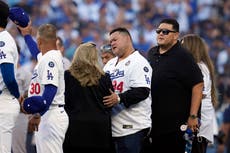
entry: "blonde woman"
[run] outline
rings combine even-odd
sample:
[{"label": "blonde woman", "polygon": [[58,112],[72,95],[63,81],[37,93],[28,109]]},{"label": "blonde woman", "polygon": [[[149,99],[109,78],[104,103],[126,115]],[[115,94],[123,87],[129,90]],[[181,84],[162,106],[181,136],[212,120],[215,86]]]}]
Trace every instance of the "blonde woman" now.
[{"label": "blonde woman", "polygon": [[[212,62],[208,53],[208,47],[204,40],[199,36],[194,34],[189,34],[182,37],[181,42],[182,46],[188,50],[192,55],[199,66],[202,72],[204,81],[203,96],[201,106],[201,124],[197,139],[198,143],[193,143],[199,145],[193,146],[193,153],[199,152],[200,153],[204,153],[206,152],[207,144],[209,143],[213,143],[214,139],[214,128],[213,123],[215,119],[215,109],[214,109],[217,103],[217,97],[215,85],[215,76],[214,67]],[[196,142],[196,140],[193,141]]]},{"label": "blonde woman", "polygon": [[92,152],[109,153],[112,151],[111,142],[112,135],[111,130],[110,109],[105,107],[103,103],[103,96],[109,96],[113,89],[112,83],[109,75],[104,72],[99,64],[98,59],[98,53],[95,44],[89,42],[80,45],[76,50],[69,70],[65,71],[65,109],[69,117],[69,126],[66,135],[63,147],[65,153],[69,153],[73,150],[78,153]]}]

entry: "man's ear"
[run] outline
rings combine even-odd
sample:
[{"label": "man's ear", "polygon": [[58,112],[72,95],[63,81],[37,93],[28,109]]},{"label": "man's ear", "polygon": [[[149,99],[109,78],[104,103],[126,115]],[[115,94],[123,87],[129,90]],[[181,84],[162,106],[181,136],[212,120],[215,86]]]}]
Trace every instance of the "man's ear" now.
[{"label": "man's ear", "polygon": [[41,38],[39,36],[37,39],[37,45],[40,46],[42,42]]}]

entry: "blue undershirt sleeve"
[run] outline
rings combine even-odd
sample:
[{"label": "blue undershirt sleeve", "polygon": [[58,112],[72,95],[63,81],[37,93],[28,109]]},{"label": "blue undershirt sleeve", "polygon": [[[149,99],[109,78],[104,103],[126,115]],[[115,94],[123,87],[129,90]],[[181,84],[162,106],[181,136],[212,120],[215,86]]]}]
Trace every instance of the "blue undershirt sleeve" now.
[{"label": "blue undershirt sleeve", "polygon": [[39,113],[42,115],[49,109],[49,107],[51,104],[57,92],[57,87],[51,84],[47,84],[49,85],[45,85],[45,88],[42,96],[46,101],[46,109],[43,111]]},{"label": "blue undershirt sleeve", "polygon": [[36,43],[31,36],[32,35],[26,35],[25,34],[24,39],[30,51],[33,58],[37,59],[37,56],[40,52]]},{"label": "blue undershirt sleeve", "polygon": [[17,82],[15,78],[14,69],[14,65],[11,63],[4,63],[0,64],[1,73],[2,73],[3,80],[7,88],[11,94],[17,98],[21,97],[20,96],[19,90]]}]

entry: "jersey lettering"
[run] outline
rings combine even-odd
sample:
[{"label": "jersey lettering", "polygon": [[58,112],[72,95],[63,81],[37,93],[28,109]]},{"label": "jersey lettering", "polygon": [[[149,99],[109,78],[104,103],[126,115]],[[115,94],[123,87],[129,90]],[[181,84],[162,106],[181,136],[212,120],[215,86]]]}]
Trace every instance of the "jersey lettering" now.
[{"label": "jersey lettering", "polygon": [[49,80],[53,80],[53,78],[52,71],[51,73],[48,69],[47,74],[47,79]]},{"label": "jersey lettering", "polygon": [[31,83],[30,94],[39,94],[40,92],[40,87],[39,83]]},{"label": "jersey lettering", "polygon": [[151,83],[150,78],[146,75],[145,74],[145,79],[147,84],[150,84]]},{"label": "jersey lettering", "polygon": [[111,78],[110,76],[111,80],[125,76],[124,75],[124,70],[121,70],[117,69],[114,73],[110,73]]},{"label": "jersey lettering", "polygon": [[0,59],[2,59],[6,58],[6,54],[2,51],[0,51]]},{"label": "jersey lettering", "polygon": [[123,90],[123,86],[124,82],[122,81],[123,82],[118,82],[115,80],[111,83],[113,83],[113,87],[115,91],[116,90],[120,92],[121,94]]}]

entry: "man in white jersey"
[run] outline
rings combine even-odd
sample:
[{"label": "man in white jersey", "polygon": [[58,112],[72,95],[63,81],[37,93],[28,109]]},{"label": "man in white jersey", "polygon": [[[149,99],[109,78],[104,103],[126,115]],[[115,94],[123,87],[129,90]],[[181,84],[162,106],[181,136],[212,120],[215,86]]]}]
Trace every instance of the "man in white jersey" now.
[{"label": "man in white jersey", "polygon": [[[35,134],[35,138],[37,153],[62,153],[63,151],[62,146],[68,125],[68,117],[64,109],[64,92],[65,88],[64,81],[64,72],[62,59],[62,55],[60,51],[56,49],[56,28],[50,24],[46,24],[42,25],[38,28],[37,37],[37,45],[33,40],[30,34],[32,30],[30,23],[26,28],[18,27],[23,35],[33,57],[37,57],[38,62],[34,69],[28,93],[28,98],[23,102],[22,106],[25,112],[34,114],[35,112],[34,119],[36,120],[38,112],[41,117],[41,121]],[[40,108],[44,108],[42,112]],[[39,54],[39,50],[41,51]]]},{"label": "man in white jersey", "polygon": [[110,74],[113,85],[115,92],[108,96],[104,97],[104,104],[107,106],[113,106],[112,113],[112,134],[116,151],[116,153],[139,153],[141,149],[143,140],[146,135],[149,131],[151,126],[151,104],[150,89],[152,69],[147,61],[138,51],[134,49],[132,42],[131,36],[127,29],[119,27],[111,31],[109,39],[112,47],[113,53],[117,56],[110,60],[104,67],[104,71]]},{"label": "man in white jersey", "polygon": [[[12,137],[12,153],[27,153],[27,152],[31,153],[35,153],[35,146],[36,145],[32,144],[33,131],[29,131],[28,126],[30,115],[20,112],[17,118],[15,126],[13,130]],[[27,97],[29,85],[30,84],[31,76],[32,75],[30,71],[21,65],[19,61],[18,63],[16,77],[18,84],[20,95],[23,95],[23,97]],[[17,43],[18,54],[20,55],[20,48],[18,44]],[[19,57],[20,60],[20,56]]]},{"label": "man in white jersey", "polygon": [[18,59],[18,54],[16,45],[15,41],[11,35],[5,29],[8,22],[9,10],[9,9],[8,5],[4,2],[0,0],[0,104],[0,153],[11,153],[12,133],[13,128],[15,125],[16,119],[19,113],[20,109],[19,100],[21,99],[17,83],[15,78]]}]

